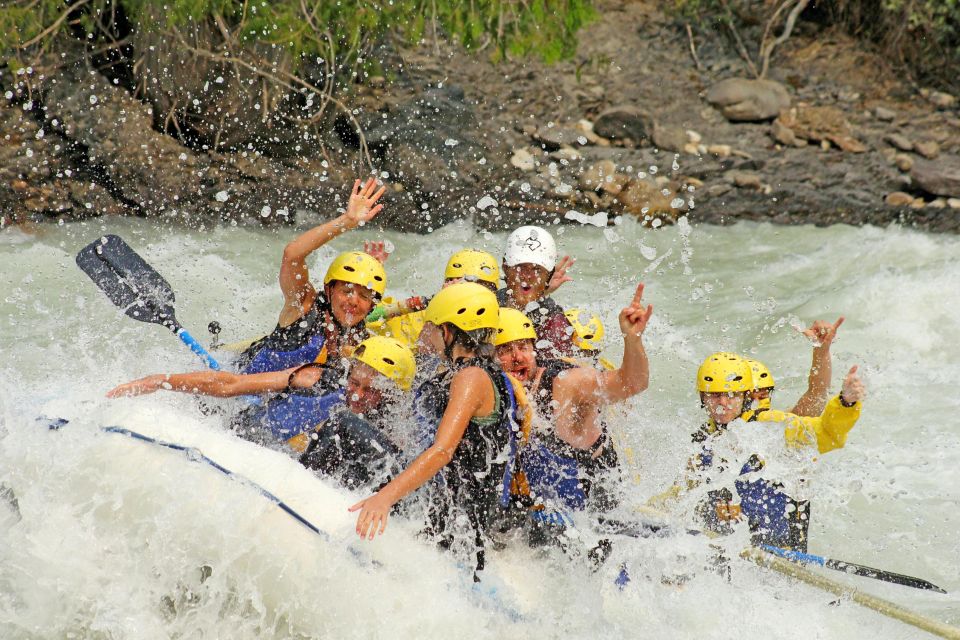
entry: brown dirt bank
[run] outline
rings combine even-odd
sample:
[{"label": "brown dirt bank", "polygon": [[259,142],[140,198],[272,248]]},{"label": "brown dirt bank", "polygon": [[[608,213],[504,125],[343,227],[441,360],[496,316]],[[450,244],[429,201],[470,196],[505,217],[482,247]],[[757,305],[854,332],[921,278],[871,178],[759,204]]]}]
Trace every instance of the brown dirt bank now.
[{"label": "brown dirt bank", "polygon": [[[392,76],[369,79],[352,97],[373,167],[393,185],[381,224],[393,228],[423,232],[467,215],[483,228],[507,228],[523,222],[562,221],[568,208],[590,215],[601,211],[668,223],[682,211],[694,222],[725,224],[745,219],[783,223],[906,225],[937,232],[960,232],[960,116],[955,98],[909,85],[882,58],[862,50],[848,37],[805,24],[775,54],[768,86],[716,87],[722,79],[750,77],[738,55],[719,39],[695,32],[692,42],[684,28],[651,3],[603,1],[598,20],[581,32],[577,56],[550,67],[530,60],[490,64],[482,53],[471,56],[452,46],[427,45],[385,53]],[[138,215],[193,224],[230,221],[282,224],[291,222],[297,210],[331,211],[340,205],[353,176],[370,171],[355,130],[343,120],[330,132],[322,153],[313,147],[286,156],[259,149],[231,152],[192,148],[157,130],[150,105],[110,82],[81,57],[34,84],[31,96],[16,87],[0,87],[0,214],[9,222],[28,218],[75,219],[98,215]],[[483,195],[491,195],[499,205],[476,208]],[[732,105],[716,102],[719,93],[741,101]]]}]

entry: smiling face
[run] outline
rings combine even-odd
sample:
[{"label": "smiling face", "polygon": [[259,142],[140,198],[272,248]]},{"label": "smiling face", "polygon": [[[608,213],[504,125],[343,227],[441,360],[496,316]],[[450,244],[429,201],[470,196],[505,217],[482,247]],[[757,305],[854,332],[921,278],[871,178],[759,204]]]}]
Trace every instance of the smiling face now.
[{"label": "smiling face", "polygon": [[745,394],[741,393],[723,392],[700,392],[701,400],[709,415],[717,424],[724,425],[731,422],[740,416],[743,412]]},{"label": "smiling face", "polygon": [[496,356],[502,368],[522,383],[527,384],[533,381],[537,368],[534,342],[531,338],[524,340],[517,340],[500,345],[496,347]]},{"label": "smiling face", "polygon": [[541,266],[530,263],[522,263],[515,266],[504,266],[504,275],[506,286],[519,309],[524,309],[529,303],[539,300],[545,293],[550,277],[550,272]]},{"label": "smiling face", "polygon": [[338,323],[345,327],[352,327],[361,323],[374,307],[375,295],[371,289],[347,282],[337,280],[331,282],[326,288],[331,308],[334,316]]},{"label": "smiling face", "polygon": [[367,415],[380,409],[384,400],[384,392],[390,388],[391,381],[383,375],[364,363],[354,360],[351,365],[346,385],[345,400],[347,408],[355,414]]}]

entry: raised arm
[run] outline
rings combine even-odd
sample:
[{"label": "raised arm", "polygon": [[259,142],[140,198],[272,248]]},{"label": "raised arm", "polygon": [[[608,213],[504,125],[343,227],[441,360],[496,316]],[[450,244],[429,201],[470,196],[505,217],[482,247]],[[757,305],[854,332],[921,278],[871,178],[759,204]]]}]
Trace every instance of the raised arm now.
[{"label": "raised arm", "polygon": [[808,388],[790,412],[802,416],[819,416],[823,411],[826,405],[832,376],[832,362],[830,347],[836,336],[837,329],[846,319],[842,316],[834,323],[818,320],[802,333],[814,342],[812,362],[808,377]]},{"label": "raised arm", "polygon": [[624,339],[624,357],[620,368],[610,371],[599,371],[591,367],[579,367],[561,373],[554,382],[554,395],[558,405],[556,415],[556,435],[573,446],[583,447],[596,439],[595,424],[588,412],[595,412],[601,403],[622,401],[645,390],[649,384],[649,362],[641,339],[653,311],[653,305],[645,306],[641,303],[644,285],[640,283],[630,304],[620,312],[619,320]]},{"label": "raised arm", "polygon": [[371,220],[384,206],[375,204],[385,192],[386,187],[377,188],[377,181],[371,177],[364,185],[357,179],[353,187],[346,211],[336,218],[303,233],[289,243],[284,250],[280,269],[279,282],[284,298],[284,306],[280,316],[280,326],[286,326],[303,316],[303,304],[308,300],[312,300],[316,292],[310,281],[306,261],[310,254],[334,238]]},{"label": "raised arm", "polygon": [[420,487],[436,475],[452,458],[472,418],[489,414],[494,405],[493,388],[489,377],[482,369],[471,367],[457,373],[452,380],[447,408],[440,422],[434,442],[409,465],[406,469],[374,495],[350,507],[349,512],[359,511],[356,529],[359,536],[371,539],[385,530],[390,509],[400,500]]}]

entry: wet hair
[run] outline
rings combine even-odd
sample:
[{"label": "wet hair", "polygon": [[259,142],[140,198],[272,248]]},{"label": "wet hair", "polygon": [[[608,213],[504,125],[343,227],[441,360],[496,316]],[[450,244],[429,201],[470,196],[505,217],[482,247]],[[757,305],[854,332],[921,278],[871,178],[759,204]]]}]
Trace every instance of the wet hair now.
[{"label": "wet hair", "polygon": [[491,342],[495,329],[491,328],[484,328],[466,331],[451,323],[444,323],[450,327],[453,334],[453,340],[445,349],[445,354],[448,359],[452,359],[452,351],[455,346],[459,345],[465,349],[475,353],[480,357],[491,359],[495,359],[495,349]]}]

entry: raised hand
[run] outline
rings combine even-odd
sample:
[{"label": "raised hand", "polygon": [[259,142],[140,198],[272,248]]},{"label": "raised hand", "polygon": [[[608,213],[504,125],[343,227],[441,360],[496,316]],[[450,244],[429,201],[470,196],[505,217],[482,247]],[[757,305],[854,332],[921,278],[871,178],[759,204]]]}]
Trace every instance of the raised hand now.
[{"label": "raised hand", "polygon": [[363,247],[363,251],[376,259],[381,263],[385,263],[390,254],[386,249],[384,241],[365,241]]},{"label": "raised hand", "polygon": [[166,380],[166,376],[162,374],[156,374],[126,383],[120,385],[109,391],[106,395],[109,398],[113,398],[143,395],[152,393],[160,389]]},{"label": "raised hand", "polygon": [[377,190],[378,183],[374,178],[370,178],[362,186],[359,178],[355,181],[345,214],[348,221],[355,226],[361,226],[373,218],[383,208],[383,204],[377,205],[376,203],[386,191],[386,186],[382,186]]},{"label": "raised hand", "polygon": [[550,295],[558,289],[563,283],[574,281],[571,277],[567,275],[567,271],[572,267],[576,260],[568,256],[564,256],[555,268],[546,288],[545,294]]},{"label": "raised hand", "polygon": [[847,374],[843,382],[841,393],[842,399],[848,403],[855,403],[861,401],[865,396],[865,387],[857,372],[858,366],[854,365]]},{"label": "raised hand", "polygon": [[811,340],[817,347],[829,347],[835,338],[837,330],[846,318],[842,316],[834,323],[830,323],[826,321],[820,320],[815,321],[811,326],[800,332],[805,336]]},{"label": "raised hand", "polygon": [[644,306],[641,302],[644,287],[644,283],[639,283],[634,296],[630,304],[619,313],[619,322],[622,333],[626,336],[641,336],[645,329],[653,311],[653,305]]}]

